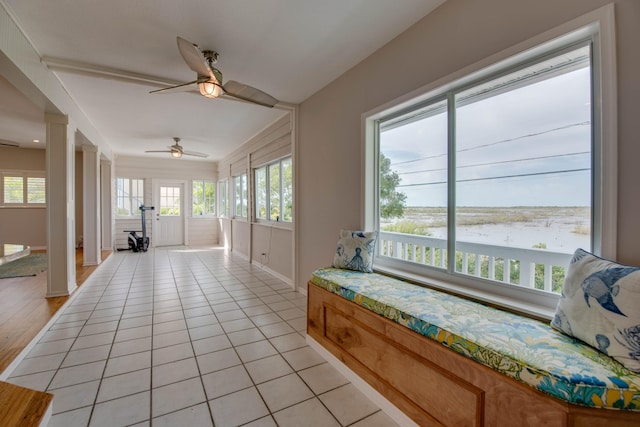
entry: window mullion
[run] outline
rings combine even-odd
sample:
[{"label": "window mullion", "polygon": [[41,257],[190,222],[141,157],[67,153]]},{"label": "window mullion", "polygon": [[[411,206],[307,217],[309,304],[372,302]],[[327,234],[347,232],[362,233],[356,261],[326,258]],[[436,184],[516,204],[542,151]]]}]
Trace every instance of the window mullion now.
[{"label": "window mullion", "polygon": [[447,201],[447,251],[448,255],[447,260],[447,269],[450,275],[455,272],[456,258],[456,143],[455,130],[456,126],[455,105],[455,97],[452,91],[447,94],[447,137],[448,159],[447,165],[448,169],[447,174]]},{"label": "window mullion", "polygon": [[23,193],[22,204],[26,206],[28,203],[28,190],[29,192],[28,186],[28,182],[27,175],[23,173],[22,177],[23,189]]},{"label": "window mullion", "polygon": [[282,160],[280,160],[279,163],[279,175],[280,173],[279,188],[280,193],[279,202],[279,206],[280,204],[279,211],[280,215],[279,216],[280,220],[284,220],[284,177]]}]

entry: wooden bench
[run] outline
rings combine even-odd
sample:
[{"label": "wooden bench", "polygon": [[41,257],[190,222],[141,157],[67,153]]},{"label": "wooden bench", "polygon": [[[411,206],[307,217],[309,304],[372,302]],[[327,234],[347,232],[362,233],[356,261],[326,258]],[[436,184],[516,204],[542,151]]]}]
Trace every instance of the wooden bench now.
[{"label": "wooden bench", "polygon": [[628,371],[617,362],[587,346],[550,328],[547,324],[443,293],[377,274],[368,274],[328,268],[315,271],[308,286],[308,335],[342,362],[420,426],[566,426],[585,427],[608,426],[640,426],[640,375]]}]

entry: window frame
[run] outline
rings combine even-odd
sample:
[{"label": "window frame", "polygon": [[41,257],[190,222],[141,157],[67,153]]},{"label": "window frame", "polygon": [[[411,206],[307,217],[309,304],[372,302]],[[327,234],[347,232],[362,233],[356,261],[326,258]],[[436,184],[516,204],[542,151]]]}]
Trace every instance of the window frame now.
[{"label": "window frame", "polygon": [[[252,169],[253,175],[253,210],[252,214],[255,222],[262,223],[277,224],[286,227],[292,227],[293,221],[293,206],[291,208],[291,220],[284,220],[282,216],[285,209],[285,184],[283,163],[289,162],[293,174],[293,160],[291,155],[286,156],[266,163]],[[272,219],[271,206],[272,202],[271,187],[271,171],[277,165],[279,177],[279,192],[278,197],[279,211],[280,215],[276,215],[276,219]],[[256,181],[257,177],[257,172],[264,169],[266,190],[265,197],[266,217],[261,217],[257,214],[260,207],[258,203],[258,194],[260,190]],[[291,195],[292,205],[293,203],[293,176],[291,182],[291,187],[287,192]]]},{"label": "window frame", "polygon": [[[218,188],[216,180],[206,179],[195,179],[191,181],[191,218],[209,218],[217,216],[217,192]],[[194,187],[195,183],[202,183],[202,214],[194,214],[195,209],[193,208],[196,204],[193,197]],[[214,186],[214,193],[213,198],[212,211],[210,212],[205,209],[207,205],[206,201],[205,192],[206,194],[205,187],[208,183]]]},{"label": "window frame", "polygon": [[[247,174],[243,172],[242,174],[232,177],[233,185],[233,217],[237,219],[248,219],[248,187]],[[240,212],[238,212],[238,207],[240,207]],[[240,183],[240,186],[237,184]]]},{"label": "window frame", "polygon": [[[593,189],[595,193],[592,202],[593,216],[593,252],[604,257],[615,259],[617,228],[616,224],[617,204],[617,178],[616,173],[617,155],[615,42],[614,11],[612,5],[608,5],[500,52],[364,114],[362,118],[363,133],[363,221],[365,229],[378,229],[379,209],[377,201],[379,188],[378,159],[379,145],[377,127],[380,119],[404,111],[409,107],[442,97],[453,88],[463,88],[474,82],[488,79],[497,74],[506,72],[551,52],[588,39],[592,42],[592,64],[594,71],[592,86],[594,92],[593,119],[593,154],[592,175],[600,184]],[[559,295],[464,275],[449,271],[440,271],[401,260],[390,260],[376,256],[376,270],[406,278],[419,284],[437,287],[476,299],[545,318],[552,318]]]},{"label": "window frame", "polygon": [[218,193],[217,202],[217,209],[218,217],[223,217],[228,218],[230,206],[229,205],[229,179],[225,178],[218,181],[217,184],[217,195]]},{"label": "window frame", "polygon": [[[120,219],[131,218],[136,218],[141,216],[140,205],[144,205],[146,187],[145,178],[136,178],[121,176],[116,178],[115,193],[115,214],[116,218]],[[123,215],[118,212],[119,201],[118,188],[118,180],[128,180],[129,182],[128,188],[129,192],[129,196],[126,197],[128,201],[129,207],[131,208],[132,214],[128,215]],[[133,183],[134,181],[141,182],[142,186],[141,193],[142,191],[142,198],[141,203],[137,204],[136,209],[133,209],[132,201],[134,199],[131,195]]]},{"label": "window frame", "polygon": [[[7,170],[0,170],[0,207],[7,208],[47,208],[47,184],[46,173],[43,171],[8,170]],[[10,177],[20,178],[22,182],[22,202],[6,202],[5,197],[5,178]],[[29,183],[30,179],[40,179],[44,180],[44,202],[30,202]]]}]

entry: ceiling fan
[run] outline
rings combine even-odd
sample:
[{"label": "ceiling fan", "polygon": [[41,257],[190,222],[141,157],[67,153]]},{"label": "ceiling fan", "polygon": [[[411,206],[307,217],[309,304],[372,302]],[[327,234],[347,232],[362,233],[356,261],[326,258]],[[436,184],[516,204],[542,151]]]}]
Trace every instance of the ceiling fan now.
[{"label": "ceiling fan", "polygon": [[276,98],[258,89],[248,85],[231,80],[223,84],[222,73],[214,66],[219,56],[217,52],[210,50],[201,51],[197,45],[181,37],[177,37],[177,44],[180,53],[189,68],[197,73],[197,79],[193,81],[170,87],[152,91],[149,93],[158,93],[172,90],[178,88],[187,88],[193,84],[197,84],[200,94],[206,97],[212,98],[216,98],[222,95],[227,95],[245,101],[268,107],[272,107],[279,102]]},{"label": "ceiling fan", "polygon": [[205,158],[209,155],[204,153],[199,152],[189,151],[185,151],[180,144],[179,146],[180,138],[174,137],[175,144],[171,145],[168,150],[148,150],[144,152],[149,153],[170,153],[173,158],[180,158],[184,155]]}]

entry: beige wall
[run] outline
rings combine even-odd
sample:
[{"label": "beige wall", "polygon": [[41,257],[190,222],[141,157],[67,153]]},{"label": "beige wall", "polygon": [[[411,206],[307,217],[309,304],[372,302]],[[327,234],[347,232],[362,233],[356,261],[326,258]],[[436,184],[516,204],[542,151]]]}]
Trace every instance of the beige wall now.
[{"label": "beige wall", "polygon": [[[26,244],[34,248],[46,249],[46,208],[0,208],[0,243],[7,243]],[[0,169],[11,170],[31,170],[44,172],[46,169],[45,150],[41,149],[0,148]]]},{"label": "beige wall", "polygon": [[[297,186],[298,202],[298,256],[297,285],[303,287],[314,269],[331,263],[340,228],[361,228],[362,221],[361,115],[366,112],[472,64],[480,60],[609,3],[604,0],[540,0],[533,2],[506,0],[448,0],[442,6],[358,65],[300,105],[297,154],[298,166]],[[636,121],[640,115],[640,81],[637,76],[640,69],[640,56],[637,43],[640,39],[640,2],[633,0],[619,0],[615,2],[617,31],[618,109],[618,189],[619,193],[617,247],[618,261],[640,265],[640,253],[637,249],[640,238],[640,199],[636,188],[640,180],[640,169],[636,166],[640,155],[640,146]]]}]

